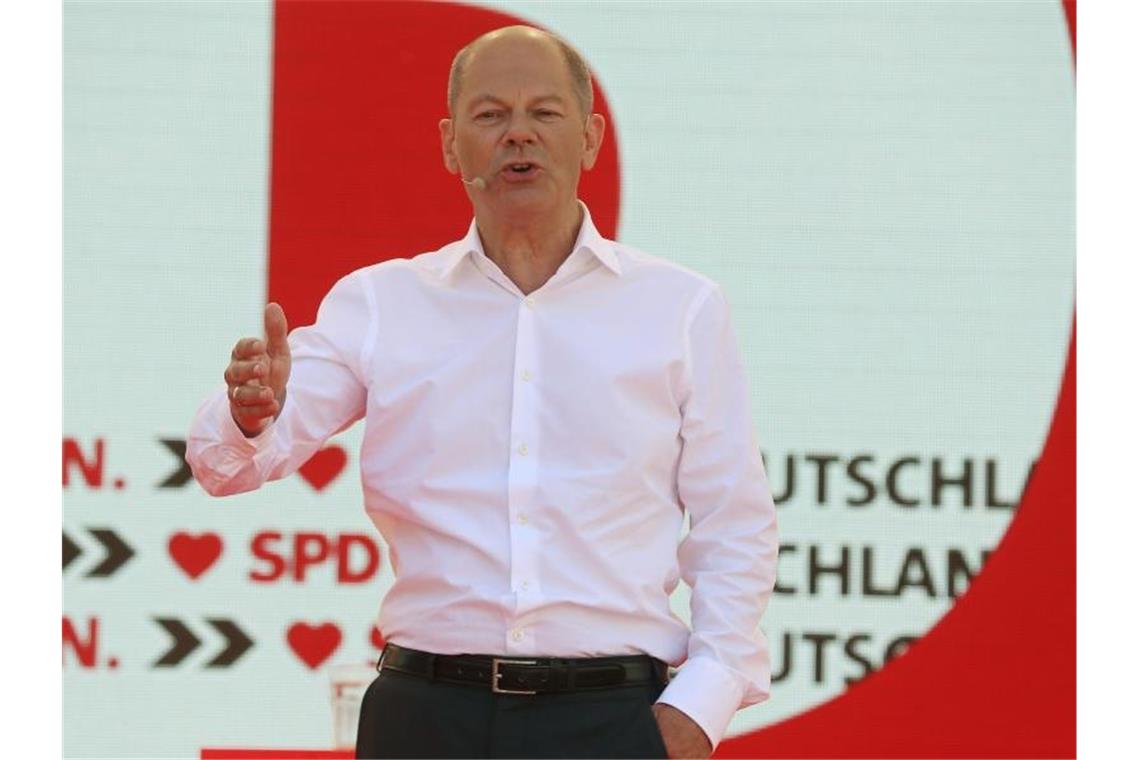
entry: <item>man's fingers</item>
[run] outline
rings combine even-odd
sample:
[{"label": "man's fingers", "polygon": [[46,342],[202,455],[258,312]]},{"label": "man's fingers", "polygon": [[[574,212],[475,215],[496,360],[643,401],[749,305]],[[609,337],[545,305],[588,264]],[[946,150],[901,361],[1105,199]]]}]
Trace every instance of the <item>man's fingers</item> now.
[{"label": "man's fingers", "polygon": [[231,361],[224,373],[224,379],[227,385],[236,386],[244,384],[252,380],[261,380],[267,372],[267,361],[263,359],[246,360],[235,360]]},{"label": "man's fingers", "polygon": [[266,305],[264,316],[264,324],[268,353],[272,356],[286,356],[290,353],[287,338],[288,328],[286,319],[283,309],[275,301]]},{"label": "man's fingers", "polygon": [[260,338],[248,337],[239,340],[235,345],[231,353],[231,358],[237,360],[251,359],[260,354],[265,353],[265,347],[263,342]]},{"label": "man's fingers", "polygon": [[[282,393],[289,366],[289,349],[287,339],[287,323],[282,309],[277,303],[269,303],[264,313],[265,339],[249,337],[238,340],[231,352],[231,361],[223,374],[227,385],[231,412],[234,419],[247,435],[254,435],[280,414],[281,406],[275,394],[268,381]],[[270,377],[271,373],[278,377],[274,379]]]},{"label": "man's fingers", "polygon": [[252,385],[231,386],[229,394],[232,403],[239,407],[248,407],[276,401],[272,390],[268,387]]}]

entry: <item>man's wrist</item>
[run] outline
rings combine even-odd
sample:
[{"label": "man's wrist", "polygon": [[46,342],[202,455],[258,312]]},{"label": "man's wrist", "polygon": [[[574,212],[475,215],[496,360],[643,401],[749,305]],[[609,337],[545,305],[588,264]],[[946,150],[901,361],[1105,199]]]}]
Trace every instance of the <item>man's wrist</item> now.
[{"label": "man's wrist", "polygon": [[710,657],[695,657],[687,660],[658,698],[657,702],[672,705],[690,718],[703,730],[714,750],[723,737],[731,719],[740,706],[743,688],[731,671]]}]

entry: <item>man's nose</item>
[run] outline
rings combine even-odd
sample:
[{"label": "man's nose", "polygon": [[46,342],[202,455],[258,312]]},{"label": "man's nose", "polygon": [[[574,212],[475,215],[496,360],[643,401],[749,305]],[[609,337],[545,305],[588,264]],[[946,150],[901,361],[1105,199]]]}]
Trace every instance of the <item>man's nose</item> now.
[{"label": "man's nose", "polygon": [[534,143],[536,138],[532,122],[526,113],[512,112],[501,140],[508,145],[524,145]]}]

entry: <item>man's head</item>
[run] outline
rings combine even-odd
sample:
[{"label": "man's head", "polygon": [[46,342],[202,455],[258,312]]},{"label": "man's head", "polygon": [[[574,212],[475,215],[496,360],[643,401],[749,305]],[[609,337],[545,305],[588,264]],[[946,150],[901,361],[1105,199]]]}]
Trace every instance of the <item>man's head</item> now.
[{"label": "man's head", "polygon": [[592,93],[588,70],[578,54],[551,34],[529,27],[516,26],[499,29],[481,36],[458,53],[453,64],[448,91],[450,116],[439,122],[445,164],[448,170],[469,180],[481,178],[486,186],[467,189],[478,213],[526,218],[538,215],[564,213],[576,203],[579,173],[594,166],[604,131],[604,119],[592,111]]},{"label": "man's head", "polygon": [[583,116],[593,112],[593,95],[592,78],[587,64],[578,52],[559,37],[529,27],[518,26],[503,28],[484,35],[461,49],[453,59],[449,75],[447,97],[449,114],[454,116],[458,98],[462,88],[464,71],[467,61],[478,43],[498,35],[520,32],[524,34],[538,33],[550,39],[558,48],[562,54],[574,87],[574,92]]}]

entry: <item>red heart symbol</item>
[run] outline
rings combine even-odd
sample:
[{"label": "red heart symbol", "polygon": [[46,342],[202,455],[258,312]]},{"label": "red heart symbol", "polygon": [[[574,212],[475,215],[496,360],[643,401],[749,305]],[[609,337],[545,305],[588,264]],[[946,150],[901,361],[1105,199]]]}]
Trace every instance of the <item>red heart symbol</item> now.
[{"label": "red heart symbol", "polygon": [[334,444],[328,446],[317,452],[304,464],[299,469],[300,475],[318,492],[322,490],[338,476],[347,464],[347,454],[344,449]]},{"label": "red heart symbol", "polygon": [[370,638],[371,644],[377,649],[383,650],[385,644],[385,640],[377,627],[373,626],[371,629]]},{"label": "red heart symbol", "polygon": [[315,669],[331,656],[339,646],[342,638],[341,632],[338,626],[331,622],[316,626],[312,626],[303,622],[298,622],[289,627],[287,634],[287,640],[296,655],[311,669]]},{"label": "red heart symbol", "polygon": [[203,533],[197,536],[184,532],[178,532],[171,537],[168,542],[168,551],[172,558],[191,579],[195,579],[211,567],[221,554],[224,545],[219,535],[211,532]]}]

